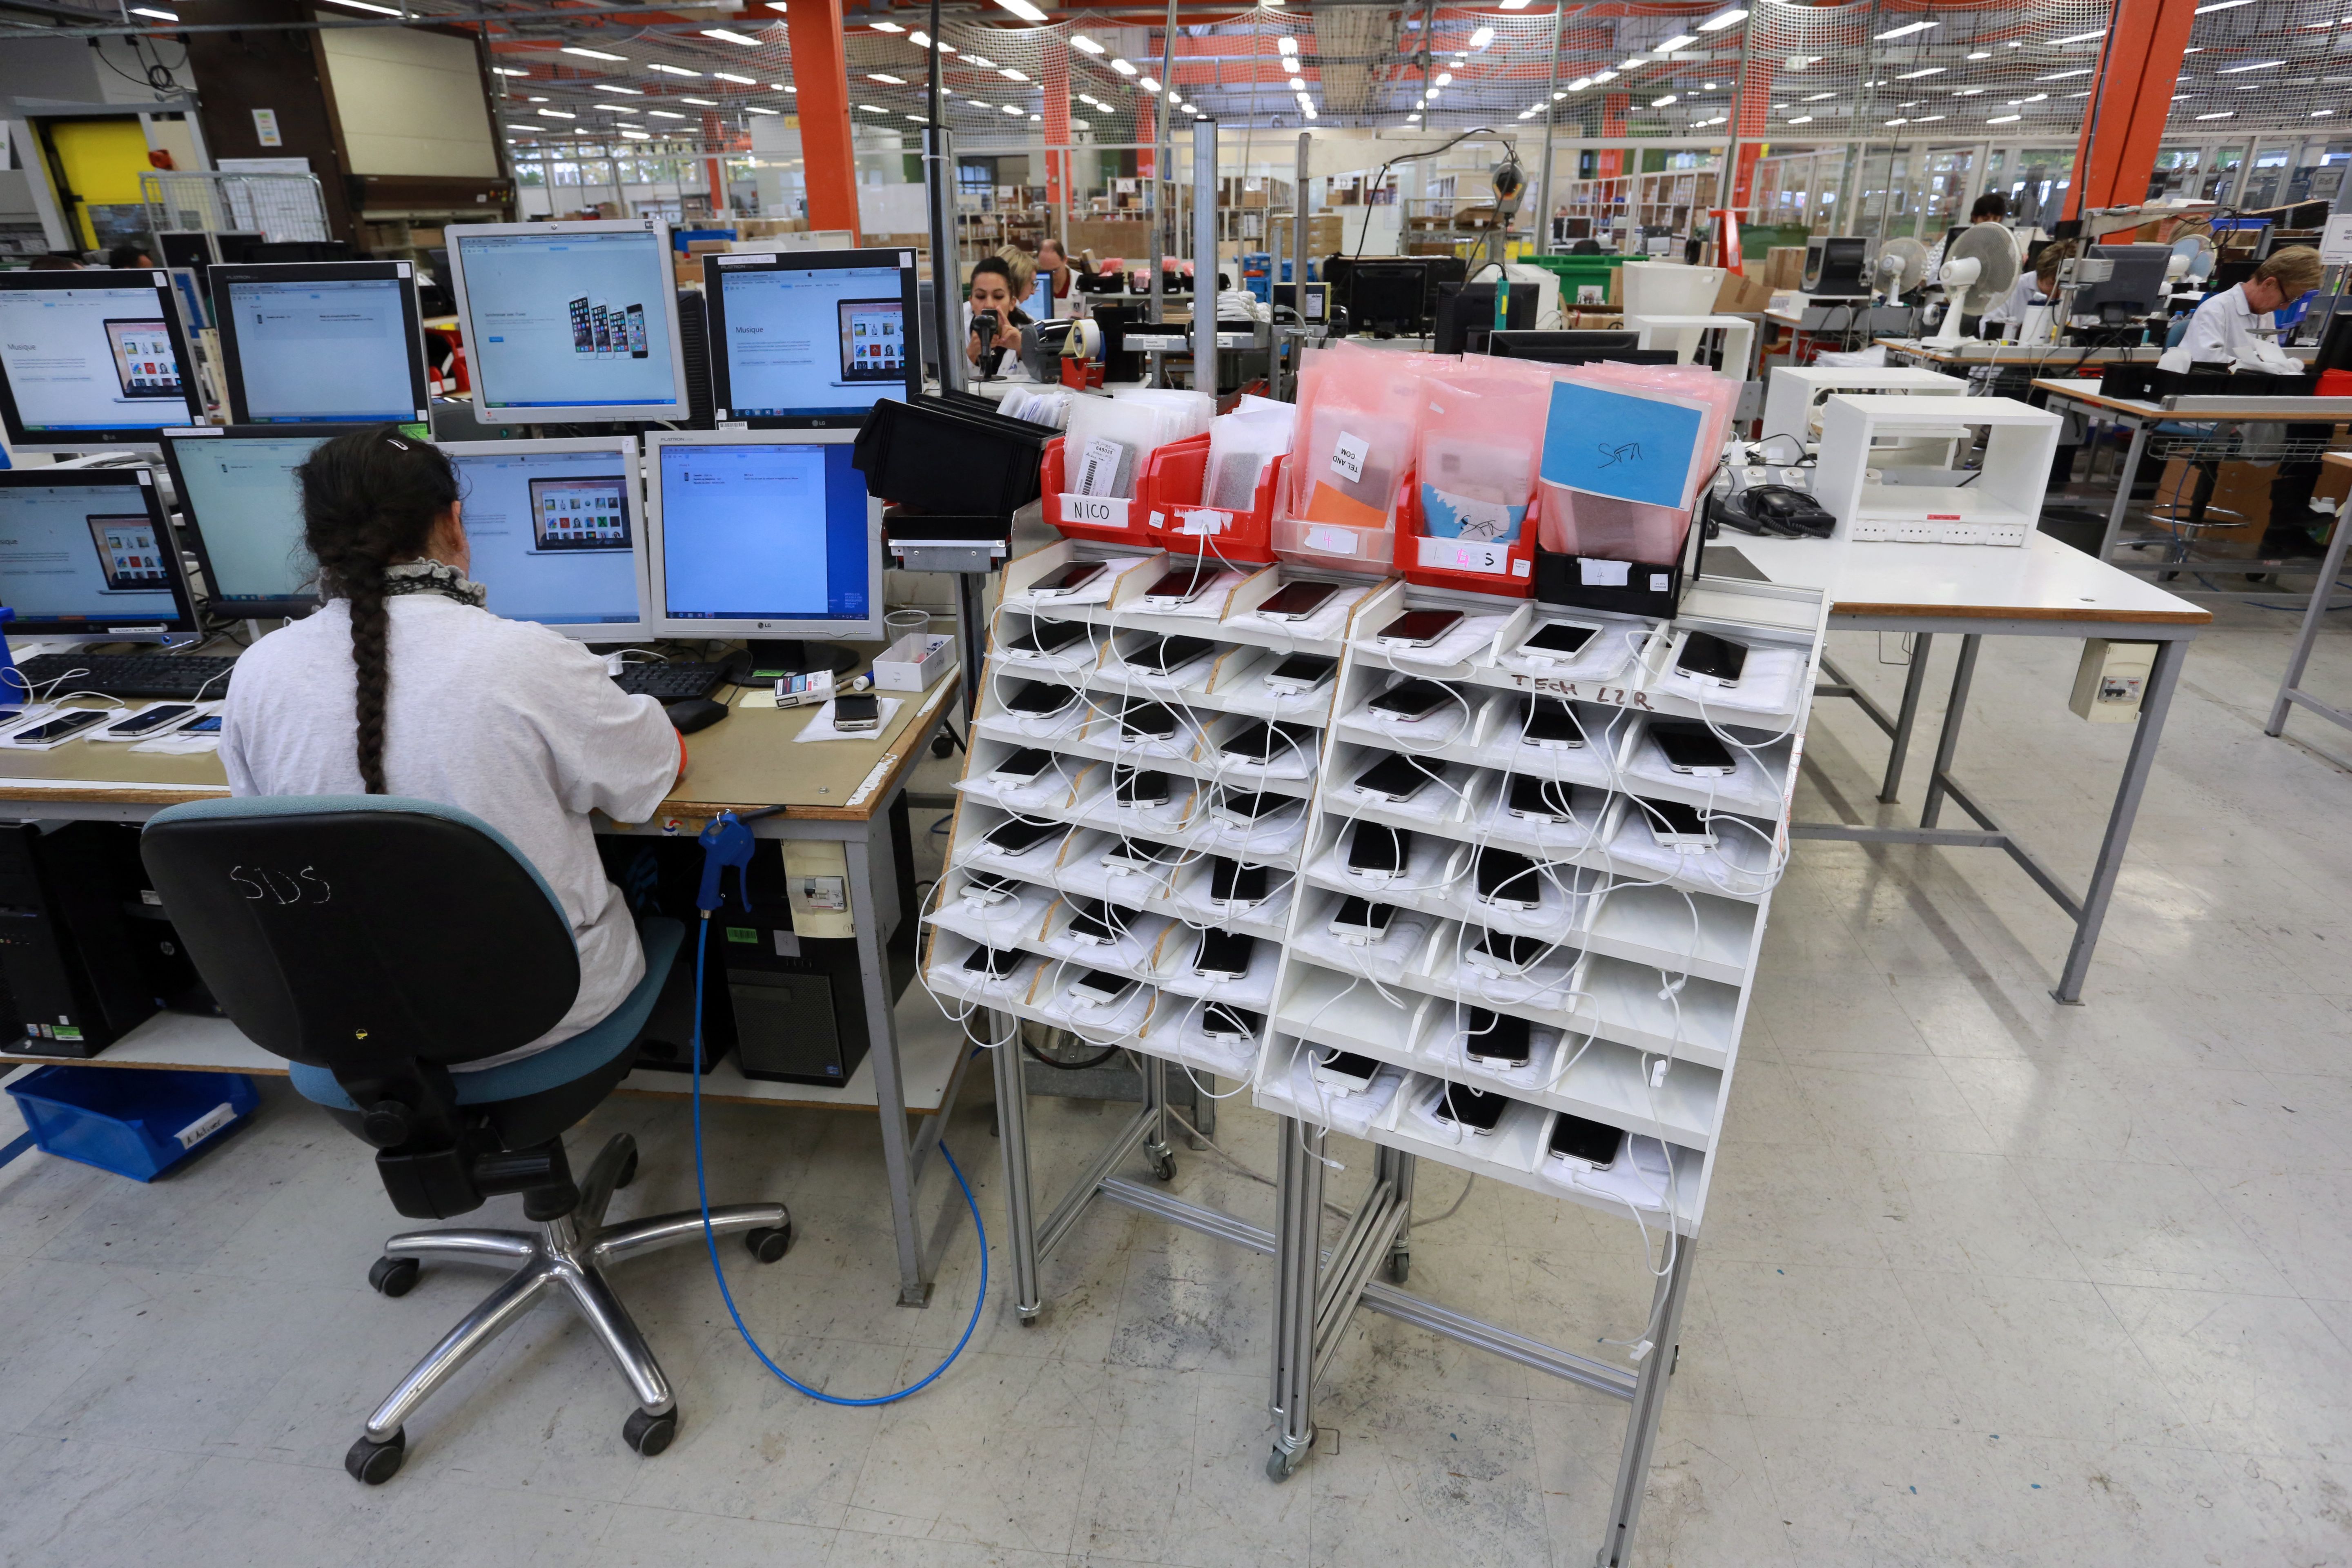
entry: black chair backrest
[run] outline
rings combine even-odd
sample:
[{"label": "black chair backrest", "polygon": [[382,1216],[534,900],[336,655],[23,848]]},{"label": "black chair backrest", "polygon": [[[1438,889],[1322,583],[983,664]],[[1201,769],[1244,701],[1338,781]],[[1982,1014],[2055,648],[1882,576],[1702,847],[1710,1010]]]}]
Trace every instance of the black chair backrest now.
[{"label": "black chair backrest", "polygon": [[429,802],[381,795],[204,801],[159,813],[142,836],[142,857],[192,959],[230,1019],[257,1045],[286,1058],[330,1069],[362,1105],[354,1086],[492,1057],[524,1046],[560,1023],[579,992],[580,966],[569,923],[541,878],[499,834],[467,814]]}]

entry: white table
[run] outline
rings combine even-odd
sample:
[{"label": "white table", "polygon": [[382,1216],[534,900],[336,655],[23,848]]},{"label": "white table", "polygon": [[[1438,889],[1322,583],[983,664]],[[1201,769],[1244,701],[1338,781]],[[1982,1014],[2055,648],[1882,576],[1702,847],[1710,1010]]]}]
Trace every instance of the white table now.
[{"label": "white table", "polygon": [[[1889,717],[1825,657],[1820,694],[1851,698],[1891,739],[1891,755],[1878,800],[1895,803],[1936,633],[1957,633],[1963,640],[1917,827],[1793,823],[1793,837],[2002,849],[2075,921],[2075,934],[2053,995],[2063,1003],[2077,1003],[2126,848],[2189,642],[2210,621],[2210,612],[2038,531],[2018,547],[1724,538],[1771,581],[1824,588],[1832,594],[1831,628],[1913,633],[1916,640],[1898,714]],[[2076,895],[1950,776],[1981,638],[1987,636],[2101,637],[2158,645],[2132,742],[2088,889]],[[1937,826],[1947,797],[1979,825],[1975,831]]]}]

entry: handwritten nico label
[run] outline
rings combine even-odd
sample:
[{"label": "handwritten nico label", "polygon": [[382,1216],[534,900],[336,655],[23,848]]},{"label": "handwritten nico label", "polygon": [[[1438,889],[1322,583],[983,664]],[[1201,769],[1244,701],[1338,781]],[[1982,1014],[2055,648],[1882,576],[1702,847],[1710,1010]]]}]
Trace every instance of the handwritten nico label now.
[{"label": "handwritten nico label", "polygon": [[1419,565],[1428,569],[1445,569],[1499,575],[1511,570],[1511,547],[1507,544],[1463,539],[1423,537],[1419,542]]},{"label": "handwritten nico label", "polygon": [[1208,535],[1222,532],[1231,526],[1233,516],[1229,511],[1213,509],[1195,509],[1180,511],[1180,532],[1190,535]]},{"label": "handwritten nico label", "polygon": [[1351,483],[1361,481],[1364,464],[1369,455],[1369,440],[1342,431],[1335,442],[1330,466],[1332,471]]},{"label": "handwritten nico label", "polygon": [[1129,527],[1130,501],[1126,498],[1095,497],[1079,494],[1065,493],[1060,497],[1064,522],[1121,528]]}]

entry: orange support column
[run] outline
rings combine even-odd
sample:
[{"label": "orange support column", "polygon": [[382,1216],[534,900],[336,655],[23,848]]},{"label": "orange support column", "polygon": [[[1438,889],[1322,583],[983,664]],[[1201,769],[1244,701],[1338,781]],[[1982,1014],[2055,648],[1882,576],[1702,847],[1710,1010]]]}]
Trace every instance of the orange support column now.
[{"label": "orange support column", "polygon": [[[1606,138],[1623,138],[1626,133],[1626,118],[1630,106],[1630,96],[1622,92],[1604,95],[1601,133]],[[1599,178],[1614,178],[1623,172],[1626,155],[1622,149],[1604,149],[1596,157],[1596,173]]]},{"label": "orange support column", "polygon": [[850,231],[854,239],[860,232],[856,174],[853,150],[841,0],[786,0],[786,18],[798,111],[810,228]]},{"label": "orange support column", "polygon": [[2190,34],[2199,0],[2117,0],[2107,40],[2104,46],[2092,116],[2088,116],[2076,151],[2071,207],[2076,217],[2086,208],[2134,205],[2144,201]]}]

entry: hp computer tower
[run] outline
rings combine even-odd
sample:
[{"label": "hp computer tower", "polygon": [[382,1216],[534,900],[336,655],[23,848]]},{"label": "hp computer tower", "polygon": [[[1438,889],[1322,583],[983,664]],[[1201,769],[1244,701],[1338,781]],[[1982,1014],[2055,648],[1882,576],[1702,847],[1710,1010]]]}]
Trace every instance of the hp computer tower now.
[{"label": "hp computer tower", "polygon": [[47,833],[31,823],[0,829],[0,1024],[14,1051],[79,1058],[95,1056],[160,1009],[148,961],[179,954],[166,926],[141,932],[125,908],[126,896],[138,897],[136,830],[121,824],[72,823]]},{"label": "hp computer tower", "polygon": [[748,882],[751,908],[747,912],[730,904],[713,921],[721,935],[728,991],[736,1026],[738,1066],[748,1079],[838,1087],[846,1083],[866,1055],[871,1041],[856,938],[803,937],[794,930],[782,857],[772,840],[757,845]]}]

